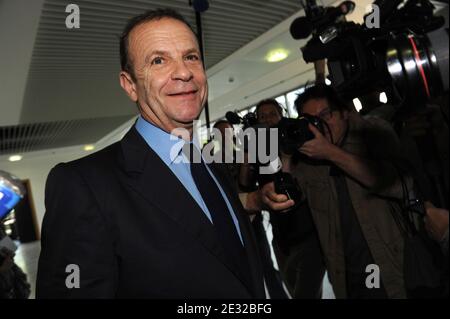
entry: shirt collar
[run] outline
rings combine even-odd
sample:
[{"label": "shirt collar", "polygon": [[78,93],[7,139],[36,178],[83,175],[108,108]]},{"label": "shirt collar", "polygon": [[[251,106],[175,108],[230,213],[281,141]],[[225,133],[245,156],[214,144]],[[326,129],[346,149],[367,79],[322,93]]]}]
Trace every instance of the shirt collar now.
[{"label": "shirt collar", "polygon": [[[183,146],[187,143],[185,140],[167,132],[147,121],[141,116],[139,116],[135,126],[137,130],[147,143],[158,155],[165,163],[167,165],[172,164],[181,154]],[[194,135],[193,141],[189,142],[192,143],[200,150],[200,144],[197,137]]]}]

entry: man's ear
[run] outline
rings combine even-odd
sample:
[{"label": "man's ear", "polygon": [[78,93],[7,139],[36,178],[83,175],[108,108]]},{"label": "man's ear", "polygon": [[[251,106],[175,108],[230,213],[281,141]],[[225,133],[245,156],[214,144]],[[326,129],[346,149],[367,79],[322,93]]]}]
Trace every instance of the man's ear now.
[{"label": "man's ear", "polygon": [[133,102],[137,102],[138,100],[137,86],[136,84],[129,73],[124,71],[121,71],[119,76],[120,80],[120,84],[121,86],[125,91],[129,97]]}]

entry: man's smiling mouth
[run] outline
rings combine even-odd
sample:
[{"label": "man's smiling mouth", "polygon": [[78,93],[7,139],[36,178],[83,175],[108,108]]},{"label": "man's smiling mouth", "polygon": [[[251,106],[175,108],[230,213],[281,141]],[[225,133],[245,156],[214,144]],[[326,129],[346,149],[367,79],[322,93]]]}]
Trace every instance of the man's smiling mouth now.
[{"label": "man's smiling mouth", "polygon": [[185,97],[195,95],[197,92],[197,90],[188,90],[190,91],[185,91],[174,93],[169,94],[169,96],[176,97],[183,97],[183,96]]}]

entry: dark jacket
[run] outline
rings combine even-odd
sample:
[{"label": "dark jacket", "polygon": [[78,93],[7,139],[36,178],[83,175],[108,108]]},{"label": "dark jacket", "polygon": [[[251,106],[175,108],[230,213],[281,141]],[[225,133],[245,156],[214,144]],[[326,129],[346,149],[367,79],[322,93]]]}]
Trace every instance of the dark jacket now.
[{"label": "dark jacket", "polygon": [[[39,261],[37,280],[37,298],[265,298],[261,267],[249,221],[237,196],[232,190],[225,176],[212,164],[211,169],[217,177],[236,212],[245,245],[252,276],[250,287],[235,272],[224,252],[213,226],[181,183],[133,127],[121,141],[87,157],[69,163],[57,165],[49,174],[46,189],[46,210],[42,230],[42,249]],[[73,264],[80,269],[80,288],[67,289],[66,281],[71,272],[66,273],[66,266]]]},{"label": "dark jacket", "polygon": [[[403,194],[398,172],[396,167],[402,167],[402,157],[399,153],[398,140],[393,131],[386,122],[376,119],[364,120],[358,114],[350,113],[349,118],[349,131],[346,141],[342,147],[346,151],[376,163],[375,174],[378,178],[378,185],[371,189],[366,188],[350,177],[345,177],[351,201],[364,237],[376,264],[380,267],[381,278],[389,298],[406,298],[406,293],[404,284],[403,269],[404,239],[392,215],[390,199],[402,198]],[[345,259],[343,247],[343,236],[340,221],[339,205],[337,192],[333,178],[330,174],[330,166],[307,162],[300,162],[294,172],[294,176],[298,179],[302,189],[306,195],[319,236],[329,277],[337,298],[347,298]],[[411,180],[408,178],[408,184],[411,190]]]}]

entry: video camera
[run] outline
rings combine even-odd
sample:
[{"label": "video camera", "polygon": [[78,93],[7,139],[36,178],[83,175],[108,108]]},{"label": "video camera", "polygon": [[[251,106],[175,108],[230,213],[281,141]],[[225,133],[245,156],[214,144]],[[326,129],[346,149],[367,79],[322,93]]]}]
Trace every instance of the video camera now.
[{"label": "video camera", "polygon": [[242,117],[236,112],[234,112],[228,111],[225,116],[227,120],[230,124],[235,125],[242,124],[244,130],[250,127],[257,127],[258,125],[257,117],[255,113],[253,112],[249,112],[245,115]]},{"label": "video camera", "polygon": [[302,49],[304,62],[312,62],[326,58],[333,87],[342,97],[349,100],[368,93],[386,91],[391,103],[406,112],[410,111],[425,104],[428,99],[436,97],[448,90],[448,29],[444,29],[445,18],[434,14],[434,5],[428,0],[377,0],[372,5],[372,11],[364,17],[364,25],[345,21],[345,16],[353,11],[355,3],[347,0],[336,7],[326,7],[318,6],[315,0],[302,1],[306,15],[293,21],[289,30],[294,39],[304,39],[312,35],[312,37]]}]

